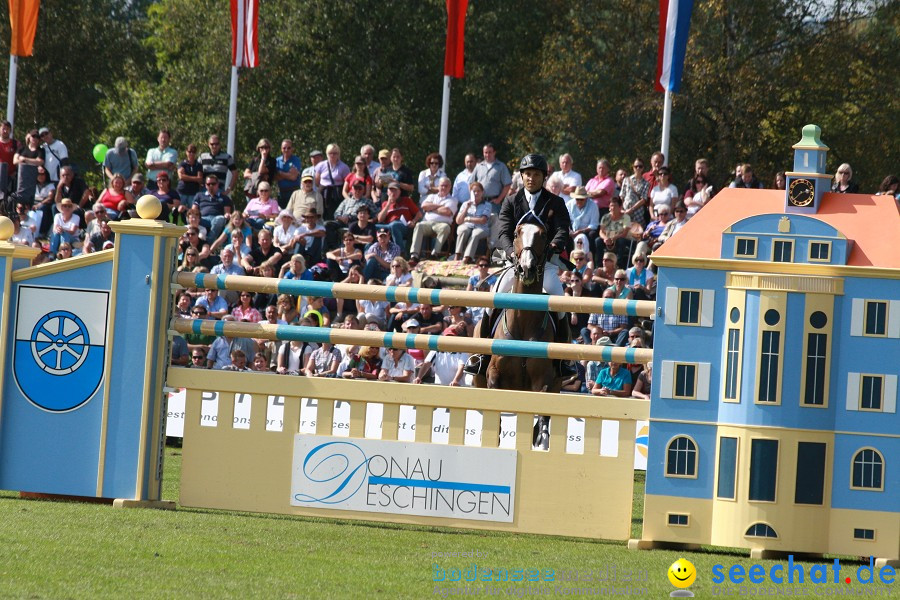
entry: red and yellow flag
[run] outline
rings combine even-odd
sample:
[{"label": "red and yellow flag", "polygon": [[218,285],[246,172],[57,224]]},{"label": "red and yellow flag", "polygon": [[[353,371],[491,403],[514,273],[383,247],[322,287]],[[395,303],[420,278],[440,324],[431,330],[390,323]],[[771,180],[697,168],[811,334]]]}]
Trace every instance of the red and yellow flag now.
[{"label": "red and yellow flag", "polygon": [[11,32],[10,54],[17,56],[31,56],[33,52],[33,46],[38,20],[40,0],[8,0]]}]

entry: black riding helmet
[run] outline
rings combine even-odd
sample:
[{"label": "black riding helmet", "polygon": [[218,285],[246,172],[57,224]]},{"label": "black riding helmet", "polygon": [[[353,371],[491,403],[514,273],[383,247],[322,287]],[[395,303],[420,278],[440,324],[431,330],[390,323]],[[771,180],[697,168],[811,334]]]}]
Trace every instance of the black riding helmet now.
[{"label": "black riding helmet", "polygon": [[522,158],[519,168],[520,172],[530,168],[537,169],[541,171],[544,175],[546,177],[549,171],[546,159],[541,154],[528,154]]}]

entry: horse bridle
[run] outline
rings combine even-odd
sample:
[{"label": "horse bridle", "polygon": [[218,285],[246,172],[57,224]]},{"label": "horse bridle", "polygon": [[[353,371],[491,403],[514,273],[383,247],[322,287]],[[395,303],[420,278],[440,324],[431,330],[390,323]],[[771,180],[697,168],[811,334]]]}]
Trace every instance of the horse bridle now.
[{"label": "horse bridle", "polygon": [[[531,245],[521,247],[519,254],[527,250],[531,251],[535,255],[535,259],[537,263],[536,270],[536,276],[537,280],[542,282],[546,261],[547,246],[544,251],[540,256],[535,253]],[[524,271],[518,259],[518,255],[514,255],[512,258],[514,273],[518,279],[522,280],[524,276]]]}]

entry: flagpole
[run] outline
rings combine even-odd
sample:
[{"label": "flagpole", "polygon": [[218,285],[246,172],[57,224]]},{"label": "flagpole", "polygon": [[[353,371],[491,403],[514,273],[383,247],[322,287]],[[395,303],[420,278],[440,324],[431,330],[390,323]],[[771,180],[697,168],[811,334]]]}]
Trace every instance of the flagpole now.
[{"label": "flagpole", "polygon": [[660,151],[664,157],[664,165],[668,165],[669,159],[670,128],[671,124],[672,94],[671,90],[667,89],[665,91],[661,146]]},{"label": "flagpole", "polygon": [[446,163],[447,158],[447,139],[449,116],[451,77],[445,74],[443,81],[443,87],[442,108],[439,147],[439,152]]},{"label": "flagpole", "polygon": [[[229,108],[227,143],[227,153],[234,157],[236,130],[236,117],[238,86],[238,67],[233,65],[231,76],[231,88]],[[232,172],[228,171],[228,178],[233,177]],[[230,185],[230,181],[226,181],[226,187]]]},{"label": "flagpole", "polygon": [[7,120],[12,124],[14,124],[15,103],[16,97],[17,71],[17,56],[10,53],[9,78],[8,89]]}]

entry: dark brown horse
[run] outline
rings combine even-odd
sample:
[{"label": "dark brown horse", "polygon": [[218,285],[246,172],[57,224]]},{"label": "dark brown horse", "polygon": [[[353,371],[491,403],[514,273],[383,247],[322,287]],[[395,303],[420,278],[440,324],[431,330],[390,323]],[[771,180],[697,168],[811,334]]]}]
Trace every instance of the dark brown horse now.
[{"label": "dark brown horse", "polygon": [[[491,359],[485,376],[476,376],[473,383],[477,387],[487,388],[558,393],[561,387],[561,378],[551,359],[493,355]],[[549,242],[544,228],[534,224],[521,224],[517,227],[514,243],[516,258],[513,292],[517,294],[542,294],[544,269]],[[510,309],[504,309],[499,317],[499,322],[495,329],[493,339],[547,342],[554,341],[553,323],[555,316],[545,312]],[[549,417],[541,417],[535,428],[535,445],[546,447],[546,436]]]}]

